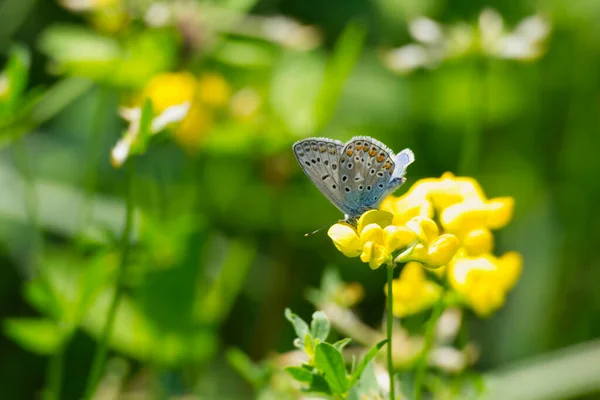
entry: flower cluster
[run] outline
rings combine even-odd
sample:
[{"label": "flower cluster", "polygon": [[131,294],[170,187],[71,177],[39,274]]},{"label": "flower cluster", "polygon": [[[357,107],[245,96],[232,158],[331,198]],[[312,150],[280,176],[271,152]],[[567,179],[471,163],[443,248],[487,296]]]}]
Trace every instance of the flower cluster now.
[{"label": "flower cluster", "polygon": [[203,133],[209,130],[217,113],[228,104],[231,93],[230,86],[222,76],[215,73],[206,73],[198,78],[188,72],[178,72],[176,73],[165,73],[157,75],[148,82],[142,92],[136,96],[135,106],[130,108],[122,108],[120,112],[123,118],[129,122],[129,126],[126,132],[113,149],[111,156],[111,161],[115,167],[121,166],[132,152],[139,140],[144,140],[140,131],[143,103],[148,100],[152,106],[152,119],[149,129],[151,136],[167,128],[172,128],[175,141],[183,148],[189,151],[194,151],[199,146]]},{"label": "flower cluster", "polygon": [[393,314],[399,318],[418,313],[431,307],[439,300],[442,294],[442,290],[441,286],[434,282],[426,279],[426,273],[419,262],[409,262],[404,267],[400,275],[399,279],[393,281],[393,285],[392,289],[393,295]]},{"label": "flower cluster", "polygon": [[550,32],[550,23],[540,15],[535,15],[524,19],[511,31],[506,29],[501,15],[497,11],[488,8],[481,11],[477,26],[461,23],[446,27],[435,21],[425,17],[419,17],[410,22],[408,30],[417,43],[410,44],[391,50],[384,55],[384,62],[391,70],[401,73],[406,73],[421,67],[431,68],[436,66],[445,60],[458,58],[473,53],[495,58],[521,60],[530,60],[538,58],[543,52],[543,46]]},{"label": "flower cluster", "polygon": [[[389,212],[393,215],[392,223],[396,225],[409,224],[417,219],[429,221],[433,218],[438,222],[440,231],[454,236],[460,245],[460,249],[442,265],[448,266],[443,270],[454,293],[480,316],[488,316],[503,305],[507,291],[513,287],[521,273],[522,259],[518,253],[510,252],[500,257],[493,256],[494,239],[492,231],[503,227],[511,220],[515,201],[511,197],[487,198],[478,183],[473,178],[457,177],[447,172],[440,178],[421,179],[405,195],[398,197],[391,196],[385,199],[381,206],[382,210]],[[421,309],[422,307],[405,304],[404,309]],[[421,299],[416,300],[407,298],[406,302],[421,303]],[[408,282],[408,278],[402,275],[399,282]],[[406,261],[409,259],[400,257],[396,261]],[[411,260],[422,262],[418,256]],[[417,276],[413,273],[407,276]]]},{"label": "flower cluster", "polygon": [[440,235],[435,222],[428,218],[417,216],[411,219],[404,224],[393,224],[394,215],[388,211],[370,210],[362,215],[359,219],[356,227],[344,222],[333,225],[328,232],[336,247],[345,255],[349,257],[359,257],[373,269],[378,269],[381,265],[392,263],[395,253],[399,253],[398,257],[405,261],[418,261],[433,267],[437,267],[447,264],[454,255],[458,248],[458,240],[453,234]]}]

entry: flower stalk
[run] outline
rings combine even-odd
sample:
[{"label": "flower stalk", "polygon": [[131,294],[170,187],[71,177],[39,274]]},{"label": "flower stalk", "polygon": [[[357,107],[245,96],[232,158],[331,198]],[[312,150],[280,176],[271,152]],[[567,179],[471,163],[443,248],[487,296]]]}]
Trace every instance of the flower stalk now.
[{"label": "flower stalk", "polygon": [[125,275],[125,270],[128,264],[131,246],[130,239],[133,222],[133,211],[134,213],[132,184],[134,173],[134,162],[132,158],[126,165],[127,168],[125,186],[126,196],[126,209],[125,222],[122,233],[121,244],[121,258],[118,270],[113,297],[110,304],[103,331],[96,349],[92,363],[90,374],[87,381],[85,393],[83,399],[90,400],[93,396],[102,374],[114,325],[119,304],[123,294],[123,282]]},{"label": "flower stalk", "polygon": [[424,344],[418,361],[417,362],[415,370],[414,392],[413,399],[416,400],[422,400],[423,385],[428,365],[429,355],[434,343],[437,322],[443,313],[446,306],[444,292],[442,295],[436,304],[427,323],[424,338]]},{"label": "flower stalk", "polygon": [[387,305],[387,358],[390,390],[389,397],[390,400],[394,400],[395,394],[394,369],[393,358],[393,351],[392,347],[393,339],[393,297],[392,293],[393,283],[393,279],[394,263],[392,262],[387,265],[387,284],[388,288]]}]

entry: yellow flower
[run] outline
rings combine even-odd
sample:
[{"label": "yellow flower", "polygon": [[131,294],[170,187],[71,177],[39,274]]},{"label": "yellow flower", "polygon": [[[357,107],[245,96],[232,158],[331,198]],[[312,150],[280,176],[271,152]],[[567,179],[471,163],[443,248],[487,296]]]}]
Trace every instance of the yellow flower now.
[{"label": "yellow flower", "polygon": [[514,200],[510,197],[502,197],[488,200],[479,184],[474,179],[465,177],[456,177],[452,174],[447,172],[438,179],[434,178],[422,179],[415,183],[403,197],[387,197],[382,204],[382,209],[394,213],[394,224],[403,223],[416,216],[431,217],[435,214],[439,215],[440,226],[444,231],[455,235],[471,256],[481,255],[493,250],[493,237],[490,230],[498,229],[506,225],[512,217],[514,206]]},{"label": "yellow flower", "polygon": [[159,114],[167,108],[171,106],[188,102],[193,103],[197,95],[198,85],[197,81],[193,74],[186,72],[178,72],[174,73],[165,73],[157,75],[150,80],[144,89],[142,96],[142,100],[148,98],[152,103],[155,113]]},{"label": "yellow flower", "polygon": [[231,95],[231,89],[228,83],[221,75],[214,73],[208,73],[200,77],[199,82],[199,100],[205,105],[216,108],[226,106]]},{"label": "yellow flower", "polygon": [[360,283],[356,282],[349,283],[345,283],[339,286],[336,291],[334,297],[336,303],[341,306],[345,308],[349,308],[360,302],[364,297],[364,289]]},{"label": "yellow flower", "polygon": [[439,235],[439,229],[433,220],[421,217],[415,217],[409,221],[406,225],[416,234],[419,241],[415,246],[399,256],[396,260],[398,262],[417,261],[424,264],[430,268],[438,268],[448,263],[459,248],[459,241],[453,234],[445,234]]},{"label": "yellow flower", "polygon": [[406,223],[411,219],[418,216],[422,217],[433,218],[434,210],[431,202],[424,197],[414,195],[412,196],[406,195],[396,199],[394,196],[389,196],[385,198],[380,207],[381,210],[390,212],[394,215],[393,222],[394,225],[402,225]]},{"label": "yellow flower", "polygon": [[328,234],[333,241],[336,248],[349,257],[360,257],[362,261],[368,263],[371,268],[375,269],[390,261],[394,251],[406,247],[415,242],[415,233],[406,227],[390,225],[394,216],[386,211],[369,210],[360,217],[356,228],[344,222],[335,224],[329,229]]},{"label": "yellow flower", "polygon": [[497,258],[490,254],[476,257],[470,257],[462,251],[449,265],[448,279],[451,285],[463,298],[468,305],[480,316],[488,316],[502,306],[505,301],[506,294],[515,284],[520,274],[522,267],[522,259],[518,253],[511,252]]},{"label": "yellow flower", "polygon": [[208,131],[212,125],[212,116],[201,105],[194,103],[190,108],[186,117],[178,126],[174,133],[174,139],[183,149],[192,150],[197,150],[203,137],[202,133]]},{"label": "yellow flower", "polygon": [[399,278],[392,283],[393,308],[393,314],[399,318],[418,313],[427,309],[434,305],[439,299],[442,293],[442,288],[435,283],[426,279],[426,275],[421,265],[417,262],[409,262],[403,268]]}]

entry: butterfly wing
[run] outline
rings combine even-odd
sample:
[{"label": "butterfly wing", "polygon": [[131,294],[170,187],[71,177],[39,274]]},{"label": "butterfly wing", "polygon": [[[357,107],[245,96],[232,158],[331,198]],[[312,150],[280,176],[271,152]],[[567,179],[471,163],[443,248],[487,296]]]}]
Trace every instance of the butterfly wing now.
[{"label": "butterfly wing", "polygon": [[372,138],[358,135],[345,144],[340,159],[340,169],[339,178],[344,202],[350,210],[348,214],[353,218],[357,217],[369,209],[377,208],[383,199],[399,187],[405,180],[406,167],[414,161],[414,154],[408,148],[396,155],[384,144]]},{"label": "butterfly wing", "polygon": [[345,144],[340,160],[340,170],[339,177],[345,204],[351,209],[350,216],[355,217],[372,208],[376,208],[386,195],[389,188],[389,184],[395,168],[394,153],[382,143],[370,137],[356,136]]},{"label": "butterfly wing", "polygon": [[310,138],[296,142],[293,146],[293,150],[296,158],[306,175],[327,199],[342,212],[347,213],[348,209],[345,207],[344,198],[340,190],[339,176],[339,160],[344,144],[340,141],[324,138]]}]

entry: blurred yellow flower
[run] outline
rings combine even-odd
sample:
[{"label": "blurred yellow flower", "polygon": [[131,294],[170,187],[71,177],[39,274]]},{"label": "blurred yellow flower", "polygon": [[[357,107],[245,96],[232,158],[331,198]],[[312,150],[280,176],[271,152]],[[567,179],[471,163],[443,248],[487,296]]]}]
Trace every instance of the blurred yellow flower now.
[{"label": "blurred yellow flower", "polygon": [[349,308],[355,305],[361,301],[364,297],[364,289],[360,283],[356,282],[352,282],[350,283],[344,283],[339,286],[336,291],[334,295],[334,301],[339,305],[345,308]]},{"label": "blurred yellow flower", "polygon": [[[393,213],[393,224],[406,224],[417,236],[419,243],[402,253],[396,258],[395,262],[419,261],[427,267],[443,266],[435,271],[441,279],[448,279],[450,285],[471,308],[480,316],[488,316],[504,304],[506,294],[514,285],[519,278],[522,267],[522,259],[518,253],[510,252],[498,258],[493,255],[494,239],[492,231],[503,227],[512,219],[514,207],[514,199],[510,197],[487,198],[478,182],[469,177],[456,177],[450,173],[445,173],[439,178],[431,178],[419,180],[403,196],[386,198],[382,204],[381,209]],[[437,224],[431,220],[435,215]]]},{"label": "blurred yellow flower", "polygon": [[470,257],[465,252],[461,252],[449,263],[448,277],[449,283],[464,300],[478,315],[483,317],[488,316],[498,309],[504,304],[506,293],[514,286],[520,275],[522,268],[522,258],[517,252],[510,252],[498,258],[490,254],[474,257]]},{"label": "blurred yellow flower", "polygon": [[155,114],[159,114],[170,107],[186,103],[190,105],[188,113],[182,121],[172,125],[175,141],[184,149],[190,151],[197,150],[205,133],[211,129],[215,118],[214,111],[218,108],[226,106],[231,95],[230,86],[222,76],[214,72],[202,74],[199,79],[190,72],[174,72],[158,74],[150,80],[140,94],[138,103],[142,103],[146,99],[151,100]]},{"label": "blurred yellow flower", "polygon": [[170,106],[180,104],[187,102],[194,103],[198,90],[198,83],[194,75],[189,72],[176,72],[174,73],[165,73],[154,76],[146,85],[142,93],[142,100],[148,98],[152,103],[155,112],[160,113]]},{"label": "blurred yellow flower", "polygon": [[231,96],[231,89],[228,83],[221,75],[214,73],[208,73],[201,76],[199,80],[199,100],[205,105],[216,108],[226,106]]},{"label": "blurred yellow flower", "polygon": [[[422,265],[417,262],[409,262],[404,267],[398,279],[393,281],[392,285],[393,307],[393,314],[399,318],[418,313],[427,309],[434,305],[440,298],[442,294],[442,288],[437,284],[426,279],[426,275]],[[387,286],[385,290],[387,296]]]},{"label": "blurred yellow flower", "polygon": [[434,214],[439,216],[440,226],[445,233],[450,233],[455,235],[471,256],[477,256],[493,250],[493,237],[490,230],[502,228],[511,220],[514,207],[514,199],[510,197],[502,197],[488,200],[477,181],[471,178],[463,177],[456,177],[452,174],[447,172],[438,179],[433,178],[423,179],[415,183],[405,195],[398,197],[391,196],[385,199],[380,209],[394,213],[394,224],[404,223],[409,219],[417,215],[431,218]]}]

